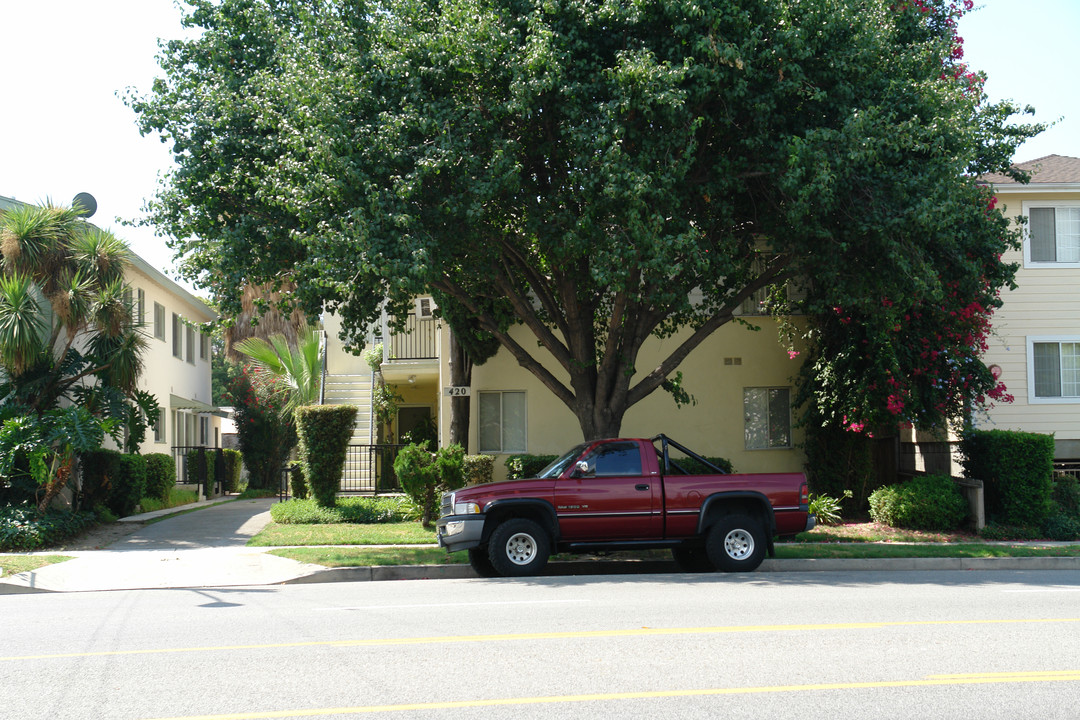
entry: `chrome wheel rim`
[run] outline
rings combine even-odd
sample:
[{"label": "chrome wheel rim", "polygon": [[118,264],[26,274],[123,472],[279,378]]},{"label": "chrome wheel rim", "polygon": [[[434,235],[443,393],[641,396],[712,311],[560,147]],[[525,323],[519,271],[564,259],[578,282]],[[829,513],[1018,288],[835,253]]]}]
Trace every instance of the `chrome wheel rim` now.
[{"label": "chrome wheel rim", "polygon": [[509,560],[516,565],[526,565],[533,561],[537,553],[537,549],[535,539],[530,535],[526,533],[516,533],[507,540],[506,547],[506,555]]},{"label": "chrome wheel rim", "polygon": [[733,529],[726,536],[724,540],[724,548],[727,555],[734,560],[743,560],[749,557],[753,554],[755,545],[754,539],[751,533],[743,529]]}]

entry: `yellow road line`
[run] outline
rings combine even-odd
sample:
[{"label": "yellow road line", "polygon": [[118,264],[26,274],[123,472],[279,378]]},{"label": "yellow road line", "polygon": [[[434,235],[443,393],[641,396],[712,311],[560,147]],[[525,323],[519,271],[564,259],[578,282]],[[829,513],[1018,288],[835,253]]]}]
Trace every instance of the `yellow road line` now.
[{"label": "yellow road line", "polygon": [[615,630],[579,631],[396,638],[314,641],[281,643],[253,644],[88,652],[54,653],[14,656],[0,656],[0,661],[15,661],[114,656],[255,650],[312,647],[366,647],[542,640],[725,634],[771,632],[862,630],[898,627],[943,626],[973,626],[1027,624],[1080,623],[1080,618],[1044,618],[1040,619],[994,619],[868,622],[861,623],[762,625],[673,628],[653,628],[649,627]]},{"label": "yellow road line", "polygon": [[161,718],[155,720],[257,720],[334,715],[385,713],[390,712],[436,710],[525,705],[594,702],[691,697],[839,690],[896,688],[959,685],[1044,682],[1080,682],[1080,670],[1058,671],[947,675],[933,675],[923,679],[751,687],[632,692],[509,698],[327,708],[317,708]]}]

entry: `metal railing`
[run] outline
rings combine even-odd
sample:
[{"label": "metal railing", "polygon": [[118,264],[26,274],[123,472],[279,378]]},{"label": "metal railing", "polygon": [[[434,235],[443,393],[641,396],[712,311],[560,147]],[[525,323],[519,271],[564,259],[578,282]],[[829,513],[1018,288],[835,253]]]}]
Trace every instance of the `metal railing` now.
[{"label": "metal railing", "polygon": [[200,446],[172,446],[171,450],[176,470],[177,484],[196,484],[208,499],[226,491],[226,469],[223,449]]},{"label": "metal railing", "polygon": [[1080,480],[1080,460],[1055,460],[1053,464],[1054,471],[1060,473],[1070,475]]},{"label": "metal railing", "polygon": [[[397,444],[391,445],[351,445],[347,447],[346,457],[338,489],[338,493],[360,493],[377,495],[381,493],[401,492],[400,484],[393,469],[393,465],[399,451],[404,445]],[[286,500],[292,495],[291,481],[294,465],[289,465],[282,469],[279,491],[279,499]]]},{"label": "metal railing", "polygon": [[390,333],[390,341],[387,351],[387,357],[390,362],[397,360],[408,360],[437,359],[436,342],[436,323],[430,318],[426,319],[418,318],[414,313],[410,313],[406,318],[403,331]]}]

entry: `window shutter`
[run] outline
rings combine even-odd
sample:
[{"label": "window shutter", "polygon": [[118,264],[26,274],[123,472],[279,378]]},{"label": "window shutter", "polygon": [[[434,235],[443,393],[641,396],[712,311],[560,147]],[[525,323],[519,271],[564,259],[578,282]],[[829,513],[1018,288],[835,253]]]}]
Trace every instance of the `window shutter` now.
[{"label": "window shutter", "polygon": [[1057,262],[1056,245],[1056,231],[1055,208],[1031,208],[1029,222],[1030,232],[1030,258],[1032,262]]}]

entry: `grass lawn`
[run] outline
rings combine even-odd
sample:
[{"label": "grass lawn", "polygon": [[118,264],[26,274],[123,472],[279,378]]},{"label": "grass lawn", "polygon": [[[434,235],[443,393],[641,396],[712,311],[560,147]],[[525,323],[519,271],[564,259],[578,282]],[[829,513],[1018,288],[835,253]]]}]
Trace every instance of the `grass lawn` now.
[{"label": "grass lawn", "polygon": [[49,565],[73,559],[69,556],[55,555],[5,555],[0,557],[0,568],[3,576],[7,576],[30,571]]},{"label": "grass lawn", "polygon": [[407,522],[364,524],[345,523],[341,524],[281,524],[272,522],[246,544],[259,547],[276,546],[348,545],[406,545],[431,544],[436,542],[434,528],[426,529],[417,522]]}]

